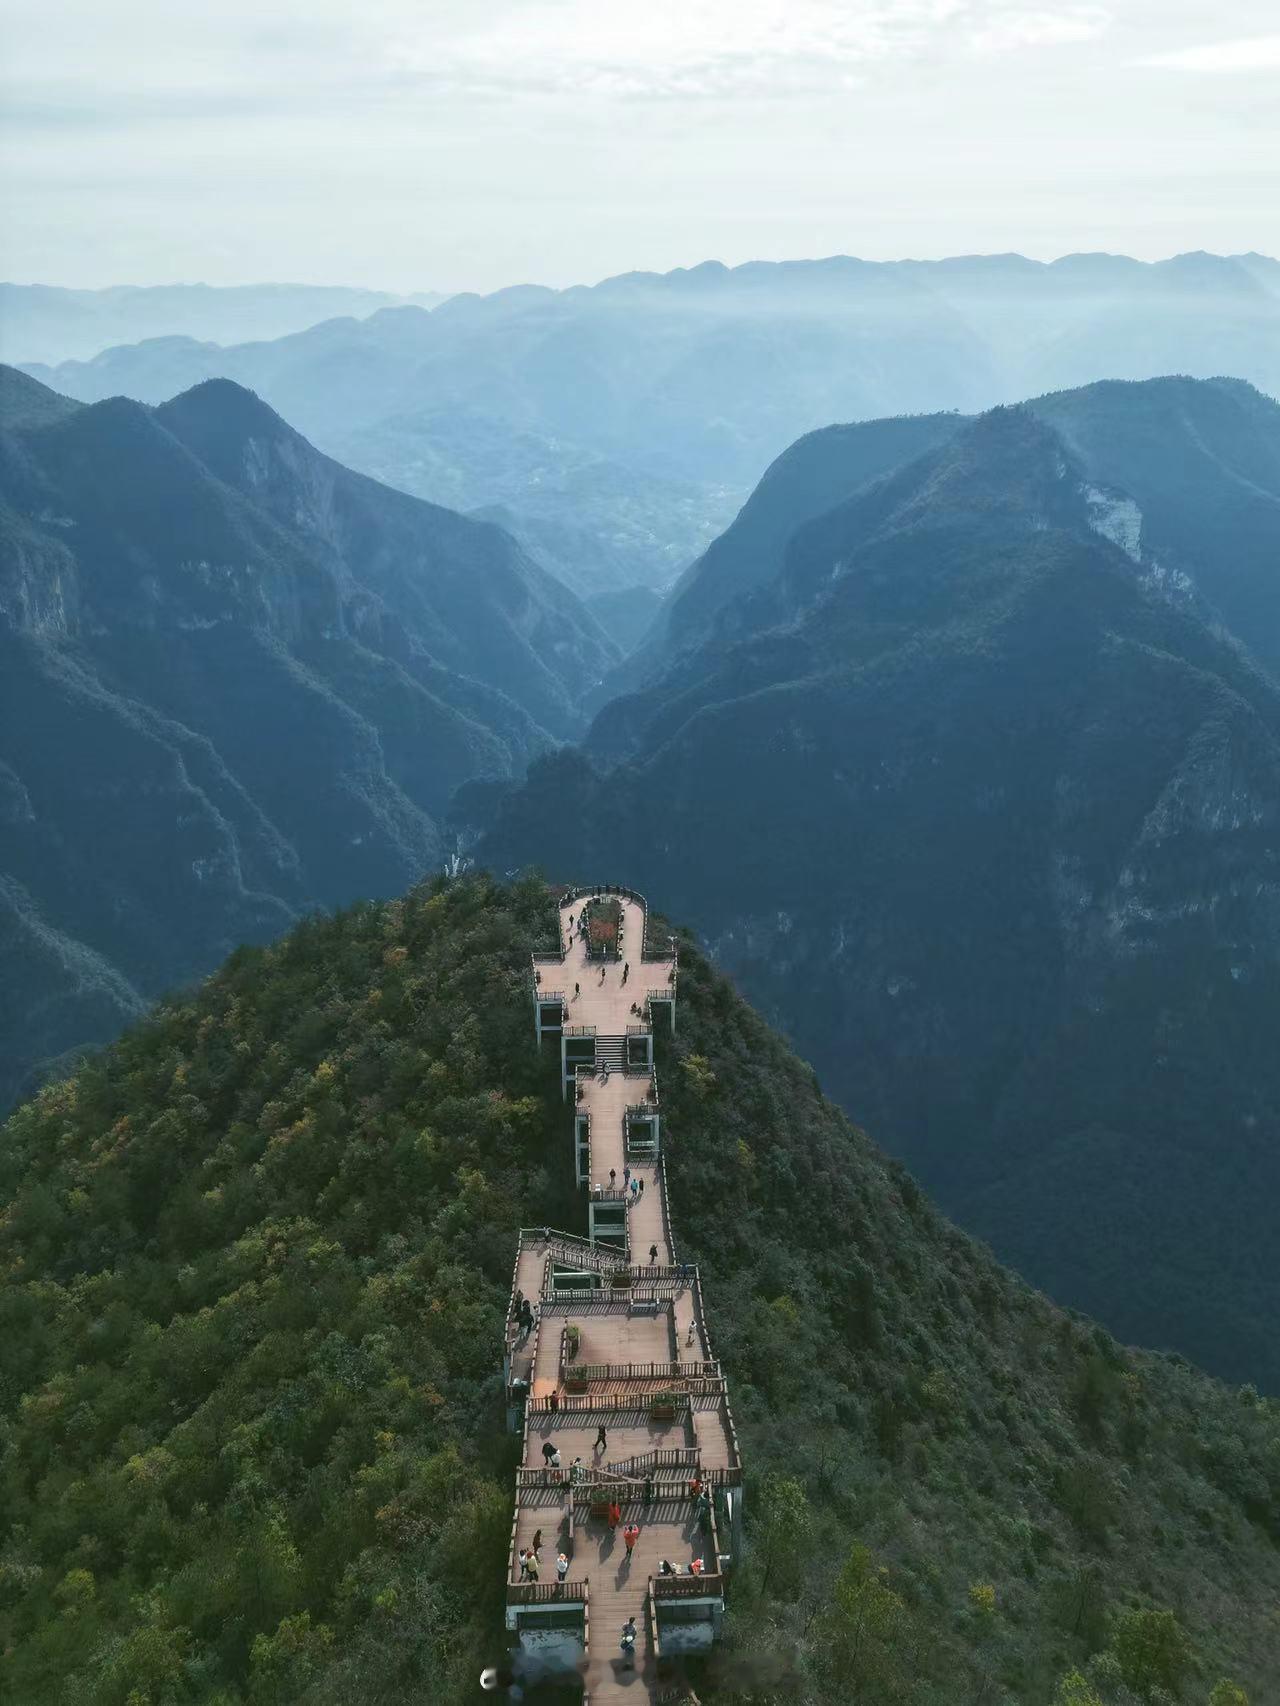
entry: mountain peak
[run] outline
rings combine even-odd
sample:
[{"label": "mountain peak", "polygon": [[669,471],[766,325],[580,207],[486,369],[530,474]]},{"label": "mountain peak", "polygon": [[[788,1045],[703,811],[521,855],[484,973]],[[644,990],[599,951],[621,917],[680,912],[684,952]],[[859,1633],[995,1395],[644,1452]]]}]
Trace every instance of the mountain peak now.
[{"label": "mountain peak", "polygon": [[0,364],[0,429],[13,431],[48,424],[77,412],[82,405],[8,364]]},{"label": "mountain peak", "polygon": [[163,426],[220,478],[234,485],[242,485],[245,455],[252,443],[302,445],[307,442],[254,392],[228,379],[211,377],[157,407],[154,413]]}]

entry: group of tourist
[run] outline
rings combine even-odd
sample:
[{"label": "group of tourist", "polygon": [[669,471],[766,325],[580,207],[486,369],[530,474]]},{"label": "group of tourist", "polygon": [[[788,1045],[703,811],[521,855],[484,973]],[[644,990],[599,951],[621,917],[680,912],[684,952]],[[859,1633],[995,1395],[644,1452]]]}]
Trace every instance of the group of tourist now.
[{"label": "group of tourist", "polygon": [[[519,1552],[520,1582],[535,1582],[539,1580],[541,1563],[542,1531],[540,1527],[535,1532],[530,1545]],[[562,1584],[566,1579],[569,1567],[568,1555],[561,1551],[557,1556],[555,1568],[558,1582]]]},{"label": "group of tourist", "polygon": [[533,1307],[521,1290],[517,1289],[513,1304],[513,1319],[519,1327],[518,1345],[522,1345],[527,1341],[535,1323],[535,1317]]}]

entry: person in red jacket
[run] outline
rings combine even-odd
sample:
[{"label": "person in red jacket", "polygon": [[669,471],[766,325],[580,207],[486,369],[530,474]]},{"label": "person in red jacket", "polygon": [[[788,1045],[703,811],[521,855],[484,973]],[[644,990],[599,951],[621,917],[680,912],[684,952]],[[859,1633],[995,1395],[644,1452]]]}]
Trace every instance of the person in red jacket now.
[{"label": "person in red jacket", "polygon": [[615,1501],[610,1503],[608,1510],[608,1523],[611,1531],[615,1530],[621,1519],[621,1514],[620,1505]]},{"label": "person in red jacket", "polygon": [[627,1556],[631,1556],[640,1534],[639,1524],[633,1522],[623,1529],[623,1535]]}]

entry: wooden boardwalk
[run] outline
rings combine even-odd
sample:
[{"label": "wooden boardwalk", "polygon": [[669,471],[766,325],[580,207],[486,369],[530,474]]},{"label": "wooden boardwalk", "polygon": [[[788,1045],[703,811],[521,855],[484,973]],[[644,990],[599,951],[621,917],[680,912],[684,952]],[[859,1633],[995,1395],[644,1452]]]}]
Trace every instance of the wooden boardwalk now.
[{"label": "wooden boardwalk", "polygon": [[[658,1668],[648,1588],[666,1560],[687,1578],[693,1559],[720,1582],[716,1519],[699,1521],[691,1481],[701,1474],[723,1487],[739,1487],[741,1470],[727,1393],[708,1340],[697,1270],[678,1261],[660,1159],[627,1160],[625,1110],[642,1102],[659,1112],[650,1068],[577,1074],[576,1114],[590,1116],[589,1193],[643,1181],[626,1206],[626,1250],[545,1228],[521,1234],[507,1329],[510,1381],[527,1382],[522,1461],[509,1563],[512,1584],[520,1581],[519,1555],[539,1537],[540,1583],[555,1583],[557,1555],[567,1556],[566,1602],[589,1581],[590,1636],[584,1687],[591,1706],[657,1699]],[[621,909],[621,945],[617,959],[594,958],[577,926],[593,890],[567,895],[560,905],[562,954],[535,960],[535,994],[563,993],[566,1026],[594,1028],[598,1057],[608,1058],[617,1041],[649,1029],[650,998],[674,1005],[677,966],[674,954],[646,958],[644,904],[630,894],[613,895]],[[626,1661],[620,1645],[622,1626],[632,1616],[637,1629],[634,1662]],[[518,1293],[534,1305],[535,1325],[524,1333],[514,1313]],[[615,1529],[608,1526],[604,1506],[615,1498],[622,1513]],[[641,1530],[629,1556],[622,1535],[629,1523]]]}]

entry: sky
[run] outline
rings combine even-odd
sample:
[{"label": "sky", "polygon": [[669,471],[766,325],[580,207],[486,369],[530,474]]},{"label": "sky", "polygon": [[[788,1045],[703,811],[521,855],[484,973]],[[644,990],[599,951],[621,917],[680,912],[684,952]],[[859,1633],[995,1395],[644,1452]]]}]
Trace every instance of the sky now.
[{"label": "sky", "polygon": [[1100,248],[1151,259],[1190,249],[1280,253],[1280,10],[1266,0],[662,0],[220,0],[216,6],[157,0],[0,0],[0,277],[65,285],[282,280],[413,290],[487,290],[526,280],[561,286],[640,268],[848,253],[875,259],[1015,250],[1041,258]]}]

